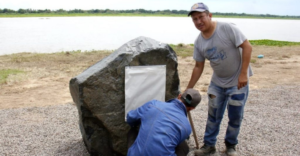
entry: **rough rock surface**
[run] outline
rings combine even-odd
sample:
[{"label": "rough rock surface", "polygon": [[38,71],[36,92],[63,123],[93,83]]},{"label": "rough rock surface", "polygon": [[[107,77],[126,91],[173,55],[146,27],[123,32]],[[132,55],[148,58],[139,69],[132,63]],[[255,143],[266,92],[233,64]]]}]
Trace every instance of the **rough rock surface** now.
[{"label": "rough rock surface", "polygon": [[126,139],[126,135],[130,127],[127,124],[124,120],[125,110],[125,85],[124,81],[125,75],[125,66],[161,65],[166,65],[167,70],[166,81],[166,95],[165,99],[168,100],[177,97],[180,91],[179,84],[179,78],[177,68],[177,57],[174,51],[167,45],[146,37],[139,37],[132,40],[122,46],[113,53],[87,69],[82,73],[70,80],[70,91],[74,102],[76,103],[79,115],[79,125],[83,139],[88,151],[92,155],[101,155],[105,156],[126,155],[127,151]]}]

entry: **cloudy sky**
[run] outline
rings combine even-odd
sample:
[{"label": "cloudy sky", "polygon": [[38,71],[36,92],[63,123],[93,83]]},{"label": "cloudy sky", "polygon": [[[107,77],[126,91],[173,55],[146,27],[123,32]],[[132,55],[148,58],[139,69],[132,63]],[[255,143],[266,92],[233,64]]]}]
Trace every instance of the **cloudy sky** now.
[{"label": "cloudy sky", "polygon": [[[26,9],[30,8],[33,9],[49,9],[53,10],[62,9],[68,10],[73,9],[81,9],[85,10],[90,9],[103,9],[120,10],[135,9],[158,10],[163,10],[167,9],[174,10],[189,10],[193,4],[202,1],[188,0],[0,0],[0,8],[2,9],[6,8],[16,10],[21,9],[19,8]],[[287,15],[295,15],[300,16],[300,0],[206,0],[201,2],[203,2],[207,4],[211,12],[219,12],[223,13],[230,12],[238,13],[259,14]]]}]

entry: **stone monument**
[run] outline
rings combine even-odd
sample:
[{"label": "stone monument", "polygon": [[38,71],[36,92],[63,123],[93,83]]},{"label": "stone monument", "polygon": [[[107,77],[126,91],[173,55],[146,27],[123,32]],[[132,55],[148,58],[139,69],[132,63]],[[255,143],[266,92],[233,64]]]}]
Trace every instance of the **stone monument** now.
[{"label": "stone monument", "polygon": [[178,64],[176,55],[172,48],[168,45],[146,37],[139,37],[130,41],[105,58],[101,60],[78,75],[70,80],[69,86],[71,95],[77,107],[79,115],[79,125],[83,140],[88,150],[91,155],[108,156],[124,156],[127,152],[127,133],[130,128],[124,119],[125,113],[125,85],[124,81],[125,75],[125,66],[132,66],[159,65],[166,65],[166,93],[165,97],[166,101],[177,97],[180,91],[178,71],[177,68]]}]

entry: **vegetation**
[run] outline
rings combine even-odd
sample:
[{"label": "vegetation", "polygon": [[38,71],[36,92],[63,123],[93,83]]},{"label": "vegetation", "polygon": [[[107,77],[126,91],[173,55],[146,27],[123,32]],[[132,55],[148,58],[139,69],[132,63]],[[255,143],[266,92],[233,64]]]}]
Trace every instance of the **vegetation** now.
[{"label": "vegetation", "polygon": [[[56,10],[52,10],[46,9],[42,10],[26,9],[19,9],[17,11],[5,8],[4,9],[0,9],[0,17],[41,17],[64,16],[169,16],[186,17],[189,11],[185,10],[157,10],[155,11],[142,9],[122,10],[113,10],[107,9],[103,10],[99,9],[84,10],[80,9],[66,10],[62,9]],[[213,17],[217,17],[228,18],[226,17],[235,18],[261,18],[294,19],[300,19],[300,16],[287,16],[289,15],[283,16],[267,14],[256,14],[234,13],[224,13],[216,12],[212,14],[215,16]]]},{"label": "vegetation", "polygon": [[[257,45],[259,46],[263,45],[264,46],[276,46],[280,47],[285,46],[293,46],[300,45],[300,42],[292,42],[284,41],[268,40],[264,39],[266,40],[250,40],[250,43],[255,46]],[[186,45],[182,43],[177,44],[179,45],[169,44],[176,53],[179,56],[184,57],[188,57],[193,55],[194,47],[194,45],[192,44],[188,44]],[[252,63],[254,63],[257,61],[255,60],[251,60]]]},{"label": "vegetation", "polygon": [[0,84],[6,83],[6,79],[7,79],[9,75],[21,73],[23,73],[23,71],[14,69],[3,69],[1,70],[0,71]]},{"label": "vegetation", "polygon": [[[57,75],[57,72],[62,72],[59,74],[68,74],[74,76],[81,72],[90,66],[94,64],[103,58],[111,54],[113,51],[102,50],[82,51],[79,50],[75,51],[66,51],[54,53],[20,53],[0,56],[0,62],[5,66],[0,66],[0,85],[7,82],[7,78],[11,75],[16,75],[17,78],[25,79],[31,75],[27,75],[28,72],[31,73],[33,69],[38,71],[33,72],[40,73],[34,76],[47,77],[49,74],[49,70],[54,72],[51,74]],[[251,44],[255,46],[261,46],[261,45],[270,47],[273,46],[277,47],[286,46],[299,46],[300,42],[288,42],[284,41],[264,40],[250,40]],[[176,45],[169,44],[179,57],[189,57],[193,56],[194,46],[193,44],[186,44],[180,43]],[[251,63],[256,63],[258,62],[256,58],[257,54],[254,53],[251,59]],[[286,54],[279,53],[276,55],[285,58],[289,58],[290,56]],[[76,62],[76,69],[74,66],[74,62]],[[39,69],[31,68],[33,67],[38,67]],[[271,55],[268,56],[271,57]]]},{"label": "vegetation", "polygon": [[251,59],[250,62],[252,63],[256,63],[256,59]]},{"label": "vegetation", "polygon": [[175,51],[177,55],[185,58],[186,57],[192,56],[194,49],[194,48],[193,44],[188,44],[186,45],[182,43],[177,44],[179,45],[169,44],[174,51]]},{"label": "vegetation", "polygon": [[250,43],[253,45],[258,45],[273,46],[289,46],[296,45],[300,45],[300,42],[296,42],[280,41],[270,40],[264,39],[266,40],[250,40]]}]

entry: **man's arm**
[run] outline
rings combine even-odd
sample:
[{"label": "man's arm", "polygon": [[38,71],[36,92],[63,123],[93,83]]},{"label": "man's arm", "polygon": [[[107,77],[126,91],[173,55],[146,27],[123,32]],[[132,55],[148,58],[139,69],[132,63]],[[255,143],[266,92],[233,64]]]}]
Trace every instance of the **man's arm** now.
[{"label": "man's arm", "polygon": [[186,89],[191,88],[193,88],[199,79],[202,74],[204,68],[205,62],[205,61],[201,62],[197,62],[196,61],[195,66],[193,70],[192,75],[187,87],[186,88]]},{"label": "man's arm", "polygon": [[251,57],[252,47],[249,41],[247,40],[246,40],[238,47],[242,48],[242,67],[241,72],[239,76],[238,83],[238,89],[239,89],[247,85],[248,79],[247,72],[248,74],[248,69]]},{"label": "man's arm", "polygon": [[140,125],[141,123],[141,119],[145,111],[146,110],[148,109],[150,104],[152,104],[152,101],[150,101],[146,103],[138,108],[134,110],[132,110],[128,112],[126,117],[127,119],[127,121],[126,121],[131,127],[135,127]]}]

